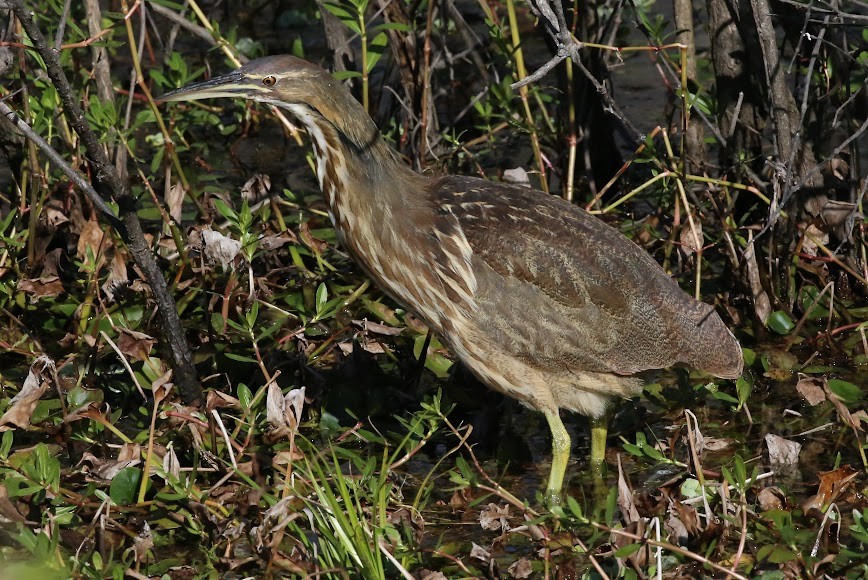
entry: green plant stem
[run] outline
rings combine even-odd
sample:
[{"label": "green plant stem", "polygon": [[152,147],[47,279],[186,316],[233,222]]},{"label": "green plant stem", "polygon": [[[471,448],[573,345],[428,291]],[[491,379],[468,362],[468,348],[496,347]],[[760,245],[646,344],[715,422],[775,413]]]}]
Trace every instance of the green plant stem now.
[{"label": "green plant stem", "polygon": [[[549,191],[546,174],[546,169],[543,158],[538,135],[528,98],[529,90],[527,86],[521,86],[519,91],[523,106],[536,162],[539,171],[540,187],[545,193]],[[523,52],[520,45],[521,41],[515,7],[515,0],[507,0],[508,17],[516,71],[519,81],[528,76],[523,57]]]}]

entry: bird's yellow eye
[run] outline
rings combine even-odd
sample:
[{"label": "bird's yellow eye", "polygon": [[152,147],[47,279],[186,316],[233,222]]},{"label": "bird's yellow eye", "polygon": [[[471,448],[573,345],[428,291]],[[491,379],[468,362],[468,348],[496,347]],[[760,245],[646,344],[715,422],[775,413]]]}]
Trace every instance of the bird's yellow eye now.
[{"label": "bird's yellow eye", "polygon": [[276,83],[276,79],[275,77],[270,75],[271,76],[267,76],[262,79],[262,83],[266,86],[270,87],[275,85]]}]

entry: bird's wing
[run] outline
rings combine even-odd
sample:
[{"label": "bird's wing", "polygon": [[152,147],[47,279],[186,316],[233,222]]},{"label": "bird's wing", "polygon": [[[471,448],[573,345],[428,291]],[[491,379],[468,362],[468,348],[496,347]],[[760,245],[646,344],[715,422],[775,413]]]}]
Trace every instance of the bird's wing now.
[{"label": "bird's wing", "polygon": [[450,222],[457,222],[472,254],[479,324],[515,356],[541,357],[582,370],[628,374],[685,361],[702,369],[703,353],[725,337],[737,345],[711,306],[693,300],[678,287],[648,254],[617,231],[570,203],[524,188],[463,177],[445,177],[432,190],[432,199],[439,213]]}]

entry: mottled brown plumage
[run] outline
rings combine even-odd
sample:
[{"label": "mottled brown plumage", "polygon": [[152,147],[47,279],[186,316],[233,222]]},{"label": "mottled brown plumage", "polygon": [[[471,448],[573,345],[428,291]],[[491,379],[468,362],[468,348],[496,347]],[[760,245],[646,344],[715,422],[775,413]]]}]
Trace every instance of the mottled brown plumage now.
[{"label": "mottled brown plumage", "polygon": [[[737,378],[742,370],[742,349],[712,307],[694,300],[680,289],[648,254],[605,223],[559,198],[525,188],[468,177],[450,176],[429,180],[406,167],[383,140],[371,119],[345,88],[323,69],[292,56],[275,56],[251,62],[233,73],[171,93],[162,100],[186,100],[213,97],[242,97],[286,108],[308,129],[317,158],[317,172],[340,243],[382,290],[417,313],[484,383],[545,413],[553,433],[554,459],[547,492],[553,496],[559,494],[569,451],[569,439],[557,413],[562,407],[600,420],[612,398],[631,397],[642,389],[635,373],[685,363],[721,378]],[[597,420],[591,460],[601,461],[606,425]]]}]

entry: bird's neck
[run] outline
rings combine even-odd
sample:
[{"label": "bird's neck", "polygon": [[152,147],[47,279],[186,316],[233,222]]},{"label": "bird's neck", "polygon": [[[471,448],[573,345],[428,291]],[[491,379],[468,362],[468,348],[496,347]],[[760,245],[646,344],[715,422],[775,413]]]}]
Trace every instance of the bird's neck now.
[{"label": "bird's neck", "polygon": [[289,109],[305,127],[311,139],[316,158],[316,173],[329,210],[330,216],[341,238],[357,227],[357,223],[381,224],[390,217],[392,209],[400,205],[412,204],[412,197],[426,179],[413,171],[402,162],[381,136],[376,126],[364,110],[359,106],[357,115],[348,115],[339,122],[327,119],[313,109],[300,105]]}]

